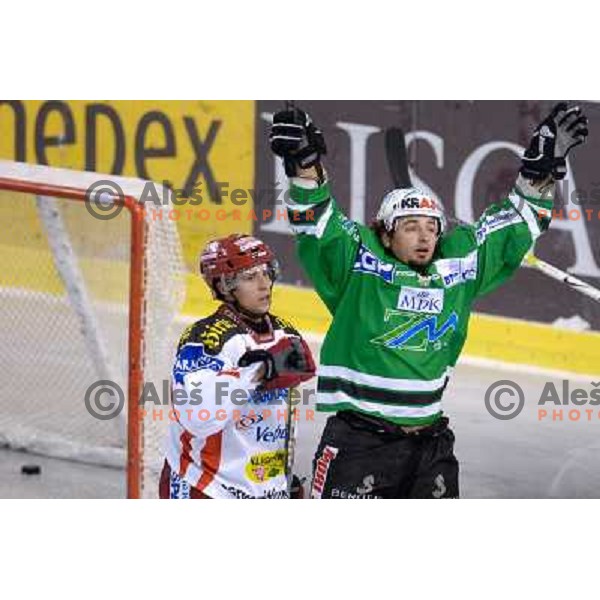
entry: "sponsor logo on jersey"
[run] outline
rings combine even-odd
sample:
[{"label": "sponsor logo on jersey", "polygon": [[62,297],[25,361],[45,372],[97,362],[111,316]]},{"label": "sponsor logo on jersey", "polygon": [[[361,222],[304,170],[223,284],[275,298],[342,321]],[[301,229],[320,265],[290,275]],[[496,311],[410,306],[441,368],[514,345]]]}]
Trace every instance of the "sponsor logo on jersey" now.
[{"label": "sponsor logo on jersey", "polygon": [[311,494],[311,498],[316,499],[321,499],[329,469],[332,461],[334,460],[338,453],[339,449],[331,446],[326,445],[323,450],[320,457],[317,459],[316,464],[315,473],[312,486]]},{"label": "sponsor logo on jersey", "polygon": [[509,209],[504,209],[490,215],[486,215],[480,219],[477,225],[476,236],[476,240],[478,245],[482,244],[487,236],[494,231],[498,230],[517,222],[522,222],[522,219],[518,212],[513,208]]},{"label": "sponsor logo on jersey", "polygon": [[352,237],[357,240],[359,239],[359,235],[357,231],[356,223],[342,214],[339,214],[339,223],[342,228],[348,234]]},{"label": "sponsor logo on jersey", "polygon": [[444,289],[426,289],[403,286],[399,295],[397,307],[400,310],[413,312],[433,314],[434,313],[441,313],[443,309],[444,299]]},{"label": "sponsor logo on jersey", "polygon": [[452,287],[470,280],[476,280],[477,276],[477,250],[462,258],[442,259],[435,261],[435,266],[442,279],[443,283],[445,287]]},{"label": "sponsor logo on jersey", "polygon": [[368,494],[363,494],[358,492],[354,492],[337,488],[331,488],[331,498],[334,499],[382,499],[383,497],[378,495]]},{"label": "sponsor logo on jersey", "polygon": [[265,390],[255,389],[248,392],[248,402],[251,404],[257,404],[272,403],[278,405],[282,404],[287,400],[288,392],[287,388],[279,388],[272,390]]},{"label": "sponsor logo on jersey", "polygon": [[199,337],[209,351],[218,351],[222,346],[224,340],[229,333],[237,328],[237,324],[227,318],[217,318],[207,326],[204,330],[200,332]]},{"label": "sponsor logo on jersey", "polygon": [[372,275],[378,276],[388,283],[392,283],[393,281],[395,268],[393,264],[383,262],[372,253],[362,244],[359,248],[356,260],[353,268],[353,272],[357,272]]},{"label": "sponsor logo on jersey", "polygon": [[235,428],[239,431],[247,431],[251,429],[260,423],[264,420],[264,416],[260,413],[255,413],[253,412],[242,416],[236,421]]},{"label": "sponsor logo on jersey", "polygon": [[182,347],[178,353],[173,369],[173,376],[176,383],[183,384],[184,376],[188,373],[204,369],[209,369],[218,373],[224,366],[224,361],[214,356],[206,354],[203,344],[198,344],[190,343]]},{"label": "sponsor logo on jersey", "polygon": [[425,275],[421,275],[421,274],[409,269],[401,269],[397,268],[395,271],[395,276],[398,277],[416,278],[418,285],[424,287],[428,287],[432,281],[436,281],[441,279],[441,275],[434,273]]},{"label": "sponsor logo on jersey", "polygon": [[252,455],[246,465],[245,470],[246,477],[251,481],[255,483],[263,483],[274,478],[285,474],[286,452],[283,450],[279,450]]},{"label": "sponsor logo on jersey", "polygon": [[417,274],[417,280],[418,284],[422,287],[428,287],[431,281],[433,276],[431,275],[423,275]]},{"label": "sponsor logo on jersey", "polygon": [[414,315],[407,315],[401,311],[387,309],[385,317],[385,322],[394,317],[401,318],[403,322],[388,332],[371,340],[372,343],[383,345],[390,348],[415,351],[438,350],[448,343],[448,338],[444,339],[449,333],[456,330],[459,322],[458,315],[454,312],[438,327],[439,315],[424,316]]},{"label": "sponsor logo on jersey", "polygon": [[259,496],[252,495],[239,488],[232,486],[228,486],[221,484],[222,489],[229,493],[234,499],[285,499],[289,498],[287,490],[283,489],[271,488],[265,491]]},{"label": "sponsor logo on jersey", "polygon": [[171,471],[170,482],[170,499],[190,499],[190,487],[188,482],[180,477],[177,473]]},{"label": "sponsor logo on jersey", "polygon": [[275,443],[281,440],[286,440],[288,431],[286,427],[282,426],[279,424],[274,428],[267,425],[263,426],[258,426],[256,430],[256,441],[264,443]]},{"label": "sponsor logo on jersey", "polygon": [[383,497],[372,493],[375,488],[375,476],[371,474],[364,477],[361,485],[356,487],[356,492],[351,491],[335,487],[331,489],[331,498],[348,499],[380,499]]},{"label": "sponsor logo on jersey", "polygon": [[395,275],[401,277],[407,277],[411,278],[413,277],[417,277],[417,272],[409,269],[396,269]]}]

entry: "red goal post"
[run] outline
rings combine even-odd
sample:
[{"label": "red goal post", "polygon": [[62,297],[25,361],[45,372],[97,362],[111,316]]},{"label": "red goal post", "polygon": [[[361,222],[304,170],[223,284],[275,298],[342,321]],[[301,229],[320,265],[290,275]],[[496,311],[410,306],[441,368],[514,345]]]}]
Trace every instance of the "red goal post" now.
[{"label": "red goal post", "polygon": [[[78,203],[80,207],[90,206],[89,191],[101,181],[114,183],[122,192],[110,194],[114,206],[123,206],[129,215],[129,234],[127,324],[127,348],[120,348],[113,342],[104,353],[108,361],[115,360],[121,349],[126,355],[127,387],[126,451],[127,497],[155,496],[156,470],[160,460],[161,431],[146,431],[139,404],[144,383],[150,376],[167,377],[167,367],[178,333],[175,319],[183,303],[185,283],[185,271],[176,226],[167,216],[168,204],[159,207],[166,213],[159,219],[151,219],[140,200],[150,182],[139,180],[0,160],[0,189],[15,211],[20,199],[26,203],[28,198],[58,202],[68,201]],[[57,239],[50,252],[66,290],[66,301],[79,316],[69,316],[70,322],[78,319],[83,338],[81,344],[86,347],[103,346],[95,337],[102,337],[102,317],[94,313],[95,305],[101,303],[86,286],[85,276],[73,287],[72,269],[79,270],[78,260],[94,260],[90,248],[83,249],[87,237],[97,237],[95,242],[109,258],[101,260],[114,262],[119,271],[125,271],[124,265],[116,265],[121,258],[112,258],[114,248],[124,246],[123,227],[112,237],[106,236],[107,248],[102,248],[103,233],[88,235],[91,230],[110,227],[101,219],[94,220],[93,210],[79,211],[71,213],[74,230],[85,229],[78,242],[81,249],[69,250],[64,258],[58,257],[56,248],[73,244],[66,227],[59,220]],[[24,295],[39,293],[35,283],[25,286]],[[21,222],[11,223],[12,227],[21,227],[30,219],[17,214]],[[158,359],[153,344],[163,344],[165,350]],[[162,186],[151,184],[159,188],[158,197],[171,197]],[[79,405],[74,411],[82,422],[87,420]],[[7,255],[9,260],[20,253],[13,247]],[[10,431],[3,433],[0,419],[0,438],[10,438]],[[20,441],[13,445],[27,449],[27,442]],[[149,366],[149,355],[161,366]],[[44,360],[42,350],[33,363]],[[161,286],[170,287],[166,294],[160,292]],[[68,441],[69,431],[60,432]],[[27,414],[20,425],[27,426]],[[106,445],[111,449],[118,445],[111,442]],[[65,451],[59,450],[56,455],[63,456]],[[81,460],[81,456],[71,456],[75,460]],[[44,434],[33,435],[38,440]],[[102,459],[92,460],[102,465]],[[87,443],[84,438],[76,444]],[[107,200],[106,192],[100,200]],[[84,306],[74,307],[78,302]],[[69,331],[76,331],[71,325]]]}]

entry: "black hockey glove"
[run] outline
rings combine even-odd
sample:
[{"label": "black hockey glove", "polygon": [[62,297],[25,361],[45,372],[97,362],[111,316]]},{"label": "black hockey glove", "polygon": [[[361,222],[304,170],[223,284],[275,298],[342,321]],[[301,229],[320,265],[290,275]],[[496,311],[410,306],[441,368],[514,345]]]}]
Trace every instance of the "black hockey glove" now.
[{"label": "black hockey glove", "polygon": [[298,167],[304,169],[319,165],[321,157],[326,154],[326,146],[322,132],[314,124],[309,115],[300,109],[295,108],[291,110],[279,111],[274,115],[269,138],[272,151],[277,155],[283,158],[286,175],[290,177],[296,176]]},{"label": "black hockey glove", "polygon": [[537,181],[546,179],[550,175],[556,180],[564,179],[566,172],[566,156],[572,148],[586,141],[588,133],[588,122],[586,117],[578,106],[568,107],[567,103],[562,102],[556,105],[550,114],[535,130],[531,141],[523,156],[520,172],[525,178]]},{"label": "black hockey glove", "polygon": [[304,381],[313,377],[316,370],[312,355],[306,343],[298,337],[282,338],[278,343],[266,350],[250,350],[240,357],[238,367],[246,367],[258,362],[263,362],[265,369],[264,382],[260,388],[266,390],[270,389],[294,387]]}]

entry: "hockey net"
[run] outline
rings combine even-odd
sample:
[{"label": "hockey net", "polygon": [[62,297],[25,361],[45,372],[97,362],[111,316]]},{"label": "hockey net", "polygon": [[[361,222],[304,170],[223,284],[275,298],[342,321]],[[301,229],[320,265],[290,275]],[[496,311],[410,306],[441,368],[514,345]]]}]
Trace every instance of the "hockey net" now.
[{"label": "hockey net", "polygon": [[[0,445],[50,456],[126,469],[128,497],[156,497],[165,419],[155,419],[151,410],[141,419],[140,394],[145,383],[153,384],[163,409],[165,387],[181,326],[176,319],[183,303],[185,291],[185,269],[175,222],[169,220],[171,197],[168,189],[145,181],[0,160],[0,217],[1,221],[0,254]],[[115,203],[95,204],[96,217],[85,194],[102,180],[108,180],[123,190],[124,198],[112,193]],[[108,418],[118,400],[118,393],[98,381],[114,382],[124,394],[124,407],[116,417]],[[142,210],[149,185],[153,185],[152,196],[161,200]],[[110,212],[110,207],[119,214],[104,219]]]}]

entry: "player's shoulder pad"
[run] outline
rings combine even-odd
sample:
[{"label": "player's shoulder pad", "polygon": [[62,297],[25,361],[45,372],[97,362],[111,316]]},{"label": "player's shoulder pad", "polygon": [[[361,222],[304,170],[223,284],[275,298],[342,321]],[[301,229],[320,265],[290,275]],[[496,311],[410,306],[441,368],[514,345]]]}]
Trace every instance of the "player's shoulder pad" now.
[{"label": "player's shoulder pad", "polygon": [[290,322],[283,318],[275,315],[271,315],[271,317],[274,329],[279,329],[283,330],[286,334],[299,337],[302,337],[298,331]]},{"label": "player's shoulder pad", "polygon": [[202,344],[207,354],[218,355],[227,341],[237,334],[241,332],[237,323],[227,316],[218,311],[206,318],[198,321],[188,327],[181,336],[178,347],[178,351],[187,344]]}]

